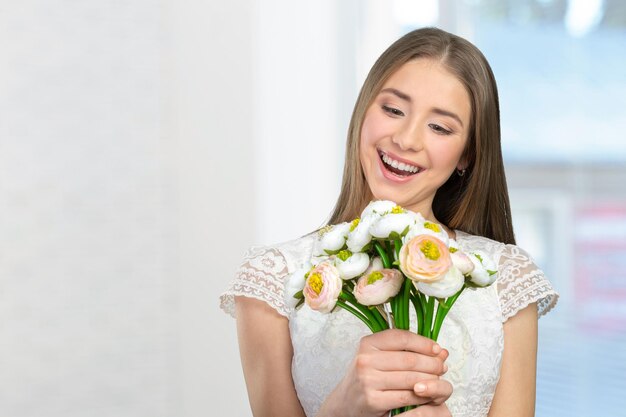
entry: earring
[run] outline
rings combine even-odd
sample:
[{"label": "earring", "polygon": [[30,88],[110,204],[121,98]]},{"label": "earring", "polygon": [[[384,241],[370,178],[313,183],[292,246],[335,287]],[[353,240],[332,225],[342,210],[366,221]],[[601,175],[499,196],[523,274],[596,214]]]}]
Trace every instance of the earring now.
[{"label": "earring", "polygon": [[457,169],[456,171],[458,176],[462,177],[463,176],[465,175],[466,169],[461,169],[463,170]]}]

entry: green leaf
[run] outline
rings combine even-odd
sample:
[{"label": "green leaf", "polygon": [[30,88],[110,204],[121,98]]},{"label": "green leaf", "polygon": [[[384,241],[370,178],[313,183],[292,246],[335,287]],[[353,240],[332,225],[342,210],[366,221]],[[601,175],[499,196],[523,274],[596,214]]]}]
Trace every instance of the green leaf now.
[{"label": "green leaf", "polygon": [[337,250],[333,251],[324,249],[324,252],[326,252],[326,254],[330,255],[334,255],[338,254],[341,250]]},{"label": "green leaf", "polygon": [[497,271],[487,270],[487,271],[489,274],[491,276],[497,273]]},{"label": "green leaf", "polygon": [[304,290],[301,290],[299,291],[293,295],[293,298],[298,299],[302,299],[304,298],[303,291]]},{"label": "green leaf", "polygon": [[392,231],[389,236],[390,239],[395,240],[400,238],[400,236],[397,232],[393,231]]},{"label": "green leaf", "polygon": [[401,234],[402,237],[406,236],[410,229],[410,226],[407,226],[403,231]]}]

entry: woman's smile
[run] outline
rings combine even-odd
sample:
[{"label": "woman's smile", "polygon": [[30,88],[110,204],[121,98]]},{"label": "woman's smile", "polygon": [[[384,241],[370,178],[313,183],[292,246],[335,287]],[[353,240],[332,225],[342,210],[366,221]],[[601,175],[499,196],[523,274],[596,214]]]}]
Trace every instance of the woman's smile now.
[{"label": "woman's smile", "polygon": [[380,168],[384,177],[392,181],[403,182],[409,181],[418,174],[424,171],[424,169],[416,164],[379,149],[378,153],[380,157]]}]

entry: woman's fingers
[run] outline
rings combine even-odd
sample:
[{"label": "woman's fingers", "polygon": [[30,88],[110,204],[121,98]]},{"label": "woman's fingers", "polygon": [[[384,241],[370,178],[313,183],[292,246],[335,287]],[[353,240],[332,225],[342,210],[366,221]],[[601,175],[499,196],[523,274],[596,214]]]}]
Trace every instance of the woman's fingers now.
[{"label": "woman's fingers", "polygon": [[414,392],[417,396],[428,399],[432,404],[437,405],[443,404],[451,395],[453,391],[453,387],[448,381],[441,379],[426,379],[416,383],[414,386]]},{"label": "woman's fingers", "polygon": [[402,407],[414,405],[422,405],[431,402],[430,398],[425,398],[418,396],[413,392],[409,390],[390,390],[378,392],[379,395],[376,398],[376,405],[380,407],[384,410],[389,410]]},{"label": "woman's fingers", "polygon": [[371,369],[375,369],[381,371],[408,371],[419,372],[439,376],[444,374],[446,370],[445,364],[441,357],[402,351],[386,351],[382,352],[359,354],[356,359],[358,368]]},{"label": "woman's fingers", "polygon": [[391,329],[375,333],[362,338],[361,341],[362,346],[365,350],[400,351],[408,351],[426,355],[435,356],[441,353],[443,349],[435,342],[425,337],[417,335],[406,330]]}]

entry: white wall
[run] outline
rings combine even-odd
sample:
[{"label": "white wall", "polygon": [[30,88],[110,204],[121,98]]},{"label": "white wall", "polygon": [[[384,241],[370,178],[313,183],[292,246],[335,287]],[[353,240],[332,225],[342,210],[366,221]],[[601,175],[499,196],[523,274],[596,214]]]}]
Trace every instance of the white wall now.
[{"label": "white wall", "polygon": [[247,245],[293,239],[319,226],[330,212],[339,187],[346,125],[357,92],[354,73],[359,18],[356,0],[307,2],[236,0],[224,2],[194,0],[153,2],[142,0],[110,3],[31,0],[1,3],[0,14],[0,273],[0,414],[14,416],[163,416],[250,415],[239,363],[234,321],[219,310],[217,296],[225,289]]},{"label": "white wall", "polygon": [[169,416],[177,414],[177,345],[177,264],[175,190],[163,126],[164,85],[161,70],[161,10],[148,0],[136,0],[117,3],[31,0],[16,2],[2,1],[0,12],[0,212],[0,414],[6,416]]}]

